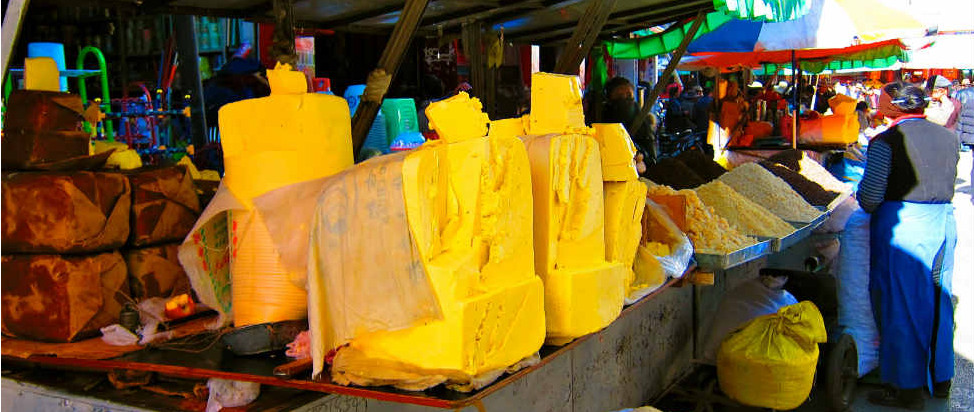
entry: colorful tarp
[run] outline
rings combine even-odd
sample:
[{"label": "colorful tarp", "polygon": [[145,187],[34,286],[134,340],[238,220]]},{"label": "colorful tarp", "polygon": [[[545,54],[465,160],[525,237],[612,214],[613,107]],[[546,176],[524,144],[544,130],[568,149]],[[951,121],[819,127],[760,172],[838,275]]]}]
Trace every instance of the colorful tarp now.
[{"label": "colorful tarp", "polygon": [[[799,60],[801,69],[806,72],[817,73],[827,69],[831,70],[866,67],[871,68],[884,68],[901,61],[909,61],[910,54],[906,45],[898,39],[839,48],[794,50],[794,57]],[[708,67],[724,69],[741,68],[758,68],[763,66],[766,73],[774,72],[781,66],[790,66],[793,55],[793,50],[780,50],[776,51],[716,53],[699,53],[685,59],[679,68],[683,70],[701,70]]]},{"label": "colorful tarp", "polygon": [[760,21],[779,22],[793,20],[804,15],[809,11],[811,1],[803,0],[714,0],[715,10],[721,11],[738,19]]},{"label": "colorful tarp", "polygon": [[[870,43],[899,38],[922,37],[926,32],[925,25],[906,12],[885,5],[877,0],[810,0],[808,13],[792,21],[778,22],[760,22],[736,19],[723,12],[715,12],[708,15],[707,20],[687,50],[689,54],[720,52],[747,52],[804,49],[837,49],[864,43]],[[615,58],[644,58],[673,51],[683,38],[689,23],[653,36],[621,42],[608,43],[609,55]]]}]

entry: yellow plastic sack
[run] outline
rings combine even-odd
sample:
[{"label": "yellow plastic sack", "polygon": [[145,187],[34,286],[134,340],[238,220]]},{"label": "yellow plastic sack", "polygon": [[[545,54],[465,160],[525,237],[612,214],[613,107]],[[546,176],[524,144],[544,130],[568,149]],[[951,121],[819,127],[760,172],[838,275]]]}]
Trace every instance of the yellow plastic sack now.
[{"label": "yellow plastic sack", "polygon": [[781,308],[777,313],[756,318],[728,336],[721,345],[717,358],[718,378],[721,390],[737,401],[747,405],[782,410],[790,410],[798,407],[806,400],[812,388],[819,352],[818,343],[826,343],[827,337],[823,318],[817,307],[808,300]]}]

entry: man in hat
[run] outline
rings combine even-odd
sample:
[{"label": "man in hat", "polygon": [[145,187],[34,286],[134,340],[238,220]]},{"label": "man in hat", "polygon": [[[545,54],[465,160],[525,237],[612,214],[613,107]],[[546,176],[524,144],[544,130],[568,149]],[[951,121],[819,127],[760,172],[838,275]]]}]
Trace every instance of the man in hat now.
[{"label": "man in hat", "polygon": [[936,75],[927,80],[927,90],[930,96],[930,102],[924,113],[930,121],[943,126],[952,131],[956,131],[957,127],[957,121],[960,113],[961,103],[955,99],[950,97],[950,91],[951,81],[940,75]]}]

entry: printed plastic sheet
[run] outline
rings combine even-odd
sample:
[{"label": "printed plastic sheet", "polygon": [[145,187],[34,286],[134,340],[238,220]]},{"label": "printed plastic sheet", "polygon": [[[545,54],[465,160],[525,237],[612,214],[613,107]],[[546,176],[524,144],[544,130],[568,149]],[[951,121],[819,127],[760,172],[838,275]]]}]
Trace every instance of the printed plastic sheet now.
[{"label": "printed plastic sheet", "polygon": [[424,321],[442,318],[440,307],[408,225],[403,194],[402,164],[408,153],[401,153],[374,158],[329,178],[325,183],[312,219],[308,252],[308,282],[309,322],[312,340],[313,375],[317,376],[324,368],[325,354],[362,333],[373,331],[403,329]]}]

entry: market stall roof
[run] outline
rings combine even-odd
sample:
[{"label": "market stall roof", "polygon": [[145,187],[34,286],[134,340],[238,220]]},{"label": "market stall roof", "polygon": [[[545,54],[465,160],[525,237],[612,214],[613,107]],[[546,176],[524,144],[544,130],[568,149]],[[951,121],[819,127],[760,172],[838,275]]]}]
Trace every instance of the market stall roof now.
[{"label": "market stall roof", "polygon": [[[543,44],[564,41],[571,36],[591,0],[430,0],[420,24],[419,35],[459,34],[463,22],[479,21],[496,30],[504,30],[506,40],[523,43]],[[406,1],[400,0],[294,0],[294,12],[297,25],[302,28],[374,33],[390,33]],[[631,31],[689,18],[701,10],[714,11],[715,0],[627,0],[617,2],[600,34],[604,38],[627,34]],[[273,2],[267,0],[145,0],[140,7],[147,11],[221,16],[270,21]]]},{"label": "market stall roof", "polygon": [[897,62],[910,61],[909,47],[898,39],[878,42],[857,45],[841,48],[786,50],[755,52],[699,53],[685,59],[679,68],[686,70],[701,70],[707,68],[716,68],[724,70],[743,68],[751,69],[764,67],[765,72],[773,72],[780,66],[789,65],[794,58],[801,62],[801,70],[816,73],[828,69],[848,69],[861,67],[878,68],[887,67]]},{"label": "market stall roof", "polygon": [[[847,47],[862,42],[868,43],[898,38],[923,36],[927,31],[926,25],[902,9],[888,6],[878,0],[810,0],[808,13],[794,20],[782,22],[765,22],[744,20],[725,15],[720,19],[721,12],[711,13],[709,20],[717,24],[696,37],[688,48],[688,53],[719,52],[739,52],[823,48],[831,49]],[[662,33],[639,39],[618,41],[609,45],[610,55],[617,58],[642,58],[671,51],[669,47],[656,47],[658,43],[671,44],[683,38],[682,34],[678,31],[673,33]],[[666,36],[672,37],[668,42],[664,41]]]}]

